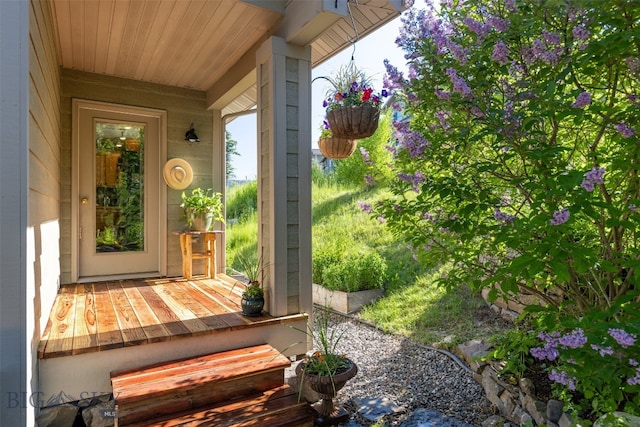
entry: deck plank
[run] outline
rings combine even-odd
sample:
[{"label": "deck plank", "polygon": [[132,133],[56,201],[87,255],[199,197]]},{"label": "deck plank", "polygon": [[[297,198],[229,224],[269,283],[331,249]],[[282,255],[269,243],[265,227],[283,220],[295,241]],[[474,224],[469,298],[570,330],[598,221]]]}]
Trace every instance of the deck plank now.
[{"label": "deck plank", "polygon": [[192,286],[189,282],[181,281],[175,281],[170,285],[174,289],[183,292],[183,294],[188,296],[184,304],[187,308],[197,316],[209,328],[217,330],[222,329],[228,329],[229,325],[219,316],[212,310],[210,301],[199,289]]},{"label": "deck plank", "polygon": [[123,289],[136,315],[144,332],[148,342],[159,342],[168,339],[171,335],[170,331],[163,325],[142,295],[139,289],[140,286],[147,286],[143,281],[134,281],[132,286],[125,286]]},{"label": "deck plank", "polygon": [[222,304],[221,299],[216,295],[212,295],[208,286],[201,281],[190,281],[190,284],[201,291],[207,301],[208,307],[224,322],[231,327],[247,325],[255,322],[256,318],[250,320],[241,315],[241,308],[235,308],[238,306],[233,303]]},{"label": "deck plank", "polygon": [[97,329],[93,291],[91,285],[77,284],[75,288],[76,298],[76,302],[75,309],[76,313],[75,318],[75,327],[73,341],[73,354],[80,354],[88,352],[97,345]]},{"label": "deck plank", "polygon": [[174,286],[174,282],[157,282],[154,287],[157,293],[189,330],[192,335],[199,335],[207,331],[208,329],[207,325],[192,311],[188,307],[187,302],[190,298],[190,294],[183,289],[179,289]]},{"label": "deck plank", "polygon": [[93,284],[93,291],[95,300],[97,332],[97,346],[99,350],[104,350],[121,347],[123,346],[123,341],[122,334],[119,328],[113,303],[110,297],[107,282]]},{"label": "deck plank", "polygon": [[140,286],[138,289],[141,294],[153,311],[155,315],[169,331],[172,337],[179,336],[186,336],[191,335],[190,330],[183,324],[181,320],[164,301],[155,290],[155,286],[147,286]]},{"label": "deck plank", "polygon": [[60,356],[67,356],[72,354],[75,322],[75,302],[76,298],[74,286],[64,286],[60,288],[58,295],[52,308],[50,319],[51,325],[49,332],[46,349],[46,353],[53,357]]},{"label": "deck plank", "polygon": [[122,337],[124,345],[137,345],[147,342],[146,336],[133,308],[122,287],[121,283],[115,282],[109,282],[107,286],[112,300],[119,327],[122,333]]}]

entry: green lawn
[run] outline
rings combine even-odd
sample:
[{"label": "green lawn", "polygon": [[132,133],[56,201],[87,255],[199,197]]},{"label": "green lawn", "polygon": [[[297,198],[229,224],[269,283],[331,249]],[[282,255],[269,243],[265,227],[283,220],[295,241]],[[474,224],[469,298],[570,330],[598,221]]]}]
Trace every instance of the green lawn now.
[{"label": "green lawn", "polygon": [[[372,204],[389,194],[383,189],[364,190],[342,186],[331,182],[313,185],[313,251],[317,252],[325,245],[334,245],[352,250],[375,250],[387,261],[388,275],[385,285],[385,297],[365,308],[359,315],[365,320],[376,324],[384,331],[409,337],[423,344],[446,347],[481,336],[487,337],[495,332],[491,324],[483,321],[482,311],[486,314],[485,302],[473,294],[463,285],[448,292],[435,284],[435,279],[446,267],[421,265],[414,260],[411,252],[403,241],[391,233],[379,221],[362,211],[357,202],[362,201]],[[256,252],[257,224],[255,214],[245,215],[238,221],[227,221],[227,258],[232,266],[237,267],[232,261],[239,251],[245,256]]]}]

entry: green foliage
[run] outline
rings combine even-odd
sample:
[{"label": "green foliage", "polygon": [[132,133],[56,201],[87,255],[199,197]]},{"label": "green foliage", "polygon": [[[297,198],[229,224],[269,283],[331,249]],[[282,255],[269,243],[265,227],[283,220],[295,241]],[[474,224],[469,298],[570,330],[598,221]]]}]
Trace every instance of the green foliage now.
[{"label": "green foliage", "polygon": [[226,214],[228,218],[233,218],[241,220],[245,219],[257,212],[257,181],[252,181],[241,185],[237,185],[231,188],[227,197]]},{"label": "green foliage", "polygon": [[238,142],[232,138],[231,133],[227,130],[225,133],[225,166],[226,180],[228,180],[235,176],[235,169],[232,162],[232,156],[238,156],[237,146]]},{"label": "green foliage", "polygon": [[184,215],[190,228],[193,224],[194,217],[203,214],[211,214],[213,218],[213,221],[218,221],[225,222],[223,211],[222,194],[220,193],[214,193],[212,189],[204,190],[200,188],[194,188],[189,196],[185,192],[181,193],[182,201],[180,205],[184,210]]},{"label": "green foliage", "polygon": [[383,288],[386,278],[387,266],[385,260],[376,252],[359,253],[346,253],[339,257],[336,262],[332,262],[325,265],[323,271],[319,274],[323,280],[317,283],[325,287],[330,290],[335,290],[347,292],[354,292],[366,290]]},{"label": "green foliage", "polygon": [[557,396],[569,407],[585,418],[592,419],[600,415],[616,411],[623,411],[640,416],[640,340],[640,304],[637,299],[639,293],[633,292],[613,302],[610,308],[605,310],[591,310],[585,316],[578,319],[561,315],[552,317],[558,320],[552,325],[547,318],[538,320],[538,326],[543,332],[539,334],[536,345],[530,350],[534,357],[547,363],[551,379],[557,383],[555,390]]},{"label": "green foliage", "polygon": [[314,347],[314,351],[303,360],[304,368],[302,378],[303,382],[306,375],[314,375],[331,377],[341,370],[350,367],[344,354],[340,354],[337,350],[340,341],[344,332],[338,332],[336,328],[329,328],[330,318],[330,311],[319,308],[315,317],[316,328],[308,328],[313,332],[304,331],[311,335]]},{"label": "green foliage", "polygon": [[521,379],[527,368],[533,364],[534,359],[529,350],[539,344],[534,331],[530,330],[523,330],[518,327],[516,328],[507,330],[492,337],[491,341],[494,347],[487,357],[496,360],[505,362],[500,373],[503,376],[512,375],[517,379]]},{"label": "green foliage", "polygon": [[383,216],[392,231],[409,239],[419,259],[450,259],[454,268],[440,281],[451,288],[466,282],[476,289],[490,286],[493,297],[511,298],[523,289],[541,299],[544,304],[559,307],[567,300],[573,302],[565,308],[580,317],[594,308],[606,308],[618,297],[639,287],[640,271],[638,236],[640,221],[640,146],[635,126],[640,120],[640,81],[637,18],[640,14],[639,2],[608,2],[606,8],[591,0],[567,2],[524,0],[509,4],[471,0],[421,13],[415,10],[407,15],[401,39],[416,78],[406,80],[394,75],[388,78],[402,87],[408,123],[396,123],[398,142],[394,159],[396,178],[390,186],[394,196],[376,206],[373,216]]},{"label": "green foliage", "polygon": [[392,159],[392,155],[386,148],[391,141],[392,137],[392,123],[390,111],[381,114],[379,125],[375,133],[370,137],[362,139],[358,141],[358,148],[353,155],[347,158],[335,161],[335,169],[336,179],[340,182],[349,185],[368,187],[374,185],[384,185],[391,180],[393,173],[389,165]]}]

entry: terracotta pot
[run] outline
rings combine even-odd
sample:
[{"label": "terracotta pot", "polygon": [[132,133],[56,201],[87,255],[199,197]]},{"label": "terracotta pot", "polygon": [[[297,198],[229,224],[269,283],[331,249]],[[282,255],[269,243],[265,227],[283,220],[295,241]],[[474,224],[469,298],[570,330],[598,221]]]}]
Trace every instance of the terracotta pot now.
[{"label": "terracotta pot", "polygon": [[378,126],[379,114],[379,108],[373,106],[368,104],[357,106],[346,106],[328,111],[326,117],[333,135],[333,136],[351,139],[361,139],[371,136],[376,130]]}]

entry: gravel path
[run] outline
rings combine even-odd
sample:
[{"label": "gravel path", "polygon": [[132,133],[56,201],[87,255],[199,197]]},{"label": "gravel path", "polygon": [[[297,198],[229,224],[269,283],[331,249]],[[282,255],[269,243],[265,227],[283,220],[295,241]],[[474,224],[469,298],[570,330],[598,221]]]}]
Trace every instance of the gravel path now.
[{"label": "gravel path", "polygon": [[[385,425],[398,425],[417,408],[425,408],[437,411],[475,426],[480,426],[485,419],[492,415],[482,387],[474,380],[470,372],[464,369],[448,356],[440,352],[418,344],[408,339],[386,334],[362,322],[333,313],[329,318],[329,328],[342,335],[338,344],[339,351],[345,354],[357,364],[359,371],[338,394],[336,400],[353,414],[357,411],[352,399],[363,398],[387,398],[404,410],[384,418]],[[365,426],[373,424],[357,415],[352,415],[352,419]]]}]

